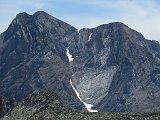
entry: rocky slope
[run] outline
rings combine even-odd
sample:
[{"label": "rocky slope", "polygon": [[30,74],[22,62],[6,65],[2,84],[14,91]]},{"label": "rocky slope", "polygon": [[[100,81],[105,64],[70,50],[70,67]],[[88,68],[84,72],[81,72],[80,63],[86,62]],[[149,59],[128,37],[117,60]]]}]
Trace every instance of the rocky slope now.
[{"label": "rocky slope", "polygon": [[0,48],[0,94],[8,98],[14,98],[19,101],[24,99],[31,93],[35,91],[44,90],[53,90],[62,97],[64,101],[65,101],[72,106],[78,109],[82,109],[82,105],[83,106],[76,96],[69,82],[72,73],[66,53],[66,50],[70,41],[65,38],[75,32],[76,30],[75,28],[51,16],[44,12],[40,11],[33,14],[35,15],[30,15],[26,13],[21,13],[17,15],[10,25],[8,29],[4,33],[0,35],[0,40],[2,44]]},{"label": "rocky slope", "polygon": [[0,96],[0,118],[4,116],[5,114],[10,113],[17,104],[15,100],[16,99],[8,99],[2,96]]},{"label": "rocky slope", "polygon": [[73,62],[75,71],[73,76],[72,81],[75,87],[80,94],[80,97],[85,101],[94,105],[94,109],[96,109],[100,112],[108,111],[117,112],[129,112],[160,111],[160,104],[159,100],[160,90],[159,82],[160,78],[160,69],[159,65],[160,61],[159,56],[160,44],[155,41],[146,40],[141,33],[135,31],[122,23],[116,22],[108,24],[99,26],[95,28],[89,29],[84,29],[80,30],[77,36],[74,36],[75,41],[77,41],[75,46],[78,46],[77,49],[73,49],[73,56],[77,56]]},{"label": "rocky slope", "polygon": [[[101,112],[142,112],[146,111],[153,112],[160,111],[160,67],[160,44],[155,41],[146,40],[141,33],[138,32],[119,22],[101,25],[95,28],[84,28],[79,31],[75,28],[51,16],[44,12],[40,11],[32,15],[25,13],[18,14],[5,32],[0,35],[0,94],[8,98],[14,98],[18,101],[22,101],[29,95],[38,91],[53,91],[60,96],[62,100],[68,104],[68,105],[80,110],[85,110],[82,101],[95,106],[93,108]],[[79,100],[73,88],[74,87],[77,91],[81,100]],[[70,85],[72,81],[73,86]]]},{"label": "rocky slope", "polygon": [[94,113],[80,112],[71,108],[60,99],[55,93],[51,92],[47,91],[49,92],[41,92],[35,93],[29,96],[25,101],[21,103],[17,106],[14,109],[11,113],[0,119],[3,120],[76,120],[74,119],[79,120],[159,120],[160,118],[160,114],[158,113],[144,113],[146,114],[139,113],[135,114],[131,113]]}]

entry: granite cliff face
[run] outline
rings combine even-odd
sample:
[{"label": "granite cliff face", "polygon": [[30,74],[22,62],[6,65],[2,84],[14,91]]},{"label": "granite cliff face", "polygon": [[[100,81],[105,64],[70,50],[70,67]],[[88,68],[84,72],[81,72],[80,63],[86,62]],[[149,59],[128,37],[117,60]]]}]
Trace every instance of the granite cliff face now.
[{"label": "granite cliff face", "polygon": [[[78,98],[70,83],[72,82],[80,97],[85,102],[94,105],[93,108],[101,112],[140,112],[149,111],[151,112],[160,111],[160,66],[160,44],[155,41],[146,40],[141,33],[137,32],[120,22],[116,22],[99,26],[95,28],[84,28],[79,31],[73,27],[51,16],[44,12],[37,12],[31,16],[26,13],[19,13],[6,31],[0,35],[0,94],[8,98],[14,98],[19,101],[23,100],[30,94],[37,91],[46,91],[48,90],[53,91],[61,97],[61,99],[71,106],[80,110],[84,110],[84,106]],[[73,58],[69,59],[68,53]]]}]

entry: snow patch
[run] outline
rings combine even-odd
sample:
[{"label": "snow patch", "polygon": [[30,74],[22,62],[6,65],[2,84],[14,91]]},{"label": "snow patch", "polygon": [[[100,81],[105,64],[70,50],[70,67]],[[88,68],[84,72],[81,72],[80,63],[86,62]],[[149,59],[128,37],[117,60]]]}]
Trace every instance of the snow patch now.
[{"label": "snow patch", "polygon": [[91,32],[89,36],[88,42],[91,40],[92,34]]},{"label": "snow patch", "polygon": [[74,59],[70,53],[69,52],[69,48],[66,49],[67,52],[66,53],[70,63],[71,62],[74,60]]},{"label": "snow patch", "polygon": [[[148,63],[151,61],[147,60]],[[148,59],[147,56],[146,59]]]},{"label": "snow patch", "polygon": [[79,93],[78,92],[73,85],[71,80],[70,78],[70,83],[77,96],[79,99],[85,106],[89,112],[99,112],[96,110],[94,110],[90,109],[94,106],[93,105],[85,103],[80,97]]},{"label": "snow patch", "polygon": [[77,29],[78,34],[80,30],[81,29]]},{"label": "snow patch", "polygon": [[85,100],[90,100],[92,98],[85,98]]}]

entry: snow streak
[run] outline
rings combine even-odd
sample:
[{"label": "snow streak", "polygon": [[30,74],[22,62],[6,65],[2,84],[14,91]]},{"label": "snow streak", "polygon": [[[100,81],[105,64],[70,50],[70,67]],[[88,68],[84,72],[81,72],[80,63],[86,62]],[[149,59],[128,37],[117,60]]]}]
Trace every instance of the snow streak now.
[{"label": "snow streak", "polygon": [[74,59],[70,53],[69,52],[69,48],[66,49],[67,52],[66,53],[70,63],[71,62],[74,60]]},{"label": "snow streak", "polygon": [[78,92],[73,85],[71,80],[70,78],[70,83],[77,96],[82,103],[83,103],[89,112],[99,112],[97,110],[93,110],[91,109],[93,106],[94,105],[88,104],[81,99],[79,93]]},{"label": "snow streak", "polygon": [[91,40],[92,34],[91,32],[89,36],[88,42]]}]

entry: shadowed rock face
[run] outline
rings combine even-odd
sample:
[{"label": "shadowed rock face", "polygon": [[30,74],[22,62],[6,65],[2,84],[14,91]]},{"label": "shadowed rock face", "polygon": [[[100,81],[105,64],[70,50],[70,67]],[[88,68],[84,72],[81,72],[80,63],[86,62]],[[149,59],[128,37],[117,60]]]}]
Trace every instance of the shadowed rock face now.
[{"label": "shadowed rock face", "polygon": [[0,59],[0,94],[1,94],[9,98],[15,98],[19,101],[23,100],[26,97],[31,93],[35,91],[44,90],[52,90],[61,95],[64,101],[66,101],[72,106],[78,109],[82,109],[81,104],[77,98],[69,83],[69,80],[71,75],[71,71],[66,53],[66,49],[69,43],[65,38],[75,32],[76,30],[75,28],[51,16],[44,12],[39,11],[33,15],[29,15],[26,13],[22,13],[18,14],[9,27],[5,33],[1,34],[0,40],[3,45],[0,50],[1,50]]},{"label": "shadowed rock face", "polygon": [[0,96],[0,118],[4,116],[6,114],[11,112],[12,110],[17,104],[15,100],[16,99],[8,99],[2,96]]},{"label": "shadowed rock face", "polygon": [[[121,23],[117,22],[102,25],[92,29],[84,28],[78,32],[75,28],[51,16],[44,12],[41,11],[29,16],[27,13],[19,13],[6,31],[0,35],[0,94],[8,98],[16,98],[16,100],[20,101],[24,99],[30,94],[37,91],[44,91],[49,90],[53,91],[57,94],[72,107],[82,110],[83,109],[83,105],[76,96],[69,81],[71,80],[74,86],[79,93],[82,100],[90,104],[94,104],[94,109],[105,112],[108,111],[120,112],[159,111],[160,109],[160,87],[160,47],[159,42],[147,40],[138,32]],[[73,62],[70,62],[67,56],[68,49],[70,54],[73,58]]]}]

